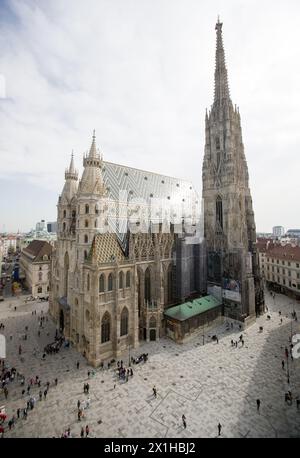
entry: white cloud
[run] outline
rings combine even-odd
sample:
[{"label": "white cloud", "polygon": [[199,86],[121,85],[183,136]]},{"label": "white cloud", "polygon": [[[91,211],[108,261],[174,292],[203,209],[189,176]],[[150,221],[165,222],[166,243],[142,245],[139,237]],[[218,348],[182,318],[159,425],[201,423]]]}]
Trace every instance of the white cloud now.
[{"label": "white cloud", "polygon": [[[299,109],[300,95],[298,22],[300,6],[297,1],[290,0],[288,6],[280,0],[211,2],[162,0],[84,0],[14,1],[1,3],[3,18],[0,23],[0,73],[6,77],[7,99],[0,99],[0,150],[1,158],[0,177],[15,179],[22,173],[19,184],[21,193],[24,179],[58,195],[62,188],[64,171],[73,148],[78,168],[82,163],[82,153],[89,148],[92,129],[96,128],[98,146],[102,149],[105,159],[192,180],[201,193],[201,173],[204,145],[204,113],[213,101],[213,80],[215,41],[214,24],[218,13],[224,23],[224,41],[232,99],[240,108],[245,148],[258,230],[270,230],[273,224],[299,227]],[[3,215],[9,225],[11,215]],[[41,204],[48,211],[47,203]]]}]

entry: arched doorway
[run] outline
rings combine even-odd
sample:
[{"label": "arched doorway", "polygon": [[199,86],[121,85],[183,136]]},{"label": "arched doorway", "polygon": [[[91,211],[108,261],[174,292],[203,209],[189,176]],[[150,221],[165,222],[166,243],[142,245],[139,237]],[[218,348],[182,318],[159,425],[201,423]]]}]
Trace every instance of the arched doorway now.
[{"label": "arched doorway", "polygon": [[156,329],[150,329],[150,341],[156,341]]},{"label": "arched doorway", "polygon": [[68,252],[66,252],[64,258],[64,296],[67,297],[68,293],[68,282],[69,264],[69,257]]},{"label": "arched doorway", "polygon": [[62,333],[64,330],[64,314],[63,310],[60,310],[60,316],[59,320],[60,332]]}]

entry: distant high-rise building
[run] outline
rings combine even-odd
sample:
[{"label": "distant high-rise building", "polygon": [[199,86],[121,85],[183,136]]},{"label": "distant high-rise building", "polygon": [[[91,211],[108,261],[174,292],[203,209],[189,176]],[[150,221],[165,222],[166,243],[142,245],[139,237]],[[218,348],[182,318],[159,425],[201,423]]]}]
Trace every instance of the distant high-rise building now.
[{"label": "distant high-rise building", "polygon": [[47,231],[45,220],[41,220],[41,221],[36,223],[36,231],[43,232]]},{"label": "distant high-rise building", "polygon": [[273,234],[273,236],[277,237],[281,237],[284,236],[285,233],[284,228],[283,226],[274,226],[272,230]]},{"label": "distant high-rise building", "polygon": [[57,231],[57,223],[56,221],[54,222],[48,222],[47,225],[47,231],[50,233],[56,233]]}]

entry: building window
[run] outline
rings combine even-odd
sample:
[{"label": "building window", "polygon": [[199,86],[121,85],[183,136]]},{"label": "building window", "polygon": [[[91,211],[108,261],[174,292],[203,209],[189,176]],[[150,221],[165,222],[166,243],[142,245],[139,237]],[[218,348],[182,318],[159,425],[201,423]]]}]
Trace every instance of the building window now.
[{"label": "building window", "polygon": [[112,291],[113,289],[113,277],[111,273],[110,273],[108,277],[108,291]]},{"label": "building window", "polygon": [[282,265],[285,265],[285,261],[282,261]]},{"label": "building window", "polygon": [[128,334],[128,309],[125,307],[124,307],[121,314],[121,322],[120,326],[121,326],[120,332],[120,336],[123,336]]},{"label": "building window", "polygon": [[84,243],[88,243],[88,235],[85,234],[84,237]]},{"label": "building window", "polygon": [[67,230],[66,229],[66,224],[67,223],[63,222],[63,231]]},{"label": "building window", "polygon": [[42,293],[42,287],[38,287],[38,291],[37,289],[38,294]]},{"label": "building window", "polygon": [[222,204],[222,200],[220,196],[218,196],[216,202],[216,219],[217,223],[219,223],[220,226],[223,230],[223,213]]},{"label": "building window", "polygon": [[103,317],[102,319],[101,328],[101,343],[104,343],[110,341],[110,315],[106,312]]},{"label": "building window", "polygon": [[215,140],[216,140],[216,149],[219,150],[220,150],[220,138],[217,136]]},{"label": "building window", "polygon": [[286,282],[284,278],[283,281],[283,285],[286,285]]},{"label": "building window", "polygon": [[122,289],[123,287],[123,279],[124,275],[122,270],[119,274],[119,288]]},{"label": "building window", "polygon": [[299,268],[299,263],[296,263],[296,268]]},{"label": "building window", "polygon": [[91,290],[90,289],[90,276],[91,275],[87,274],[87,291]]},{"label": "building window", "polygon": [[84,260],[87,260],[88,256],[88,254],[86,250],[84,252]]},{"label": "building window", "polygon": [[88,214],[89,212],[89,206],[87,203],[85,206],[85,214]]},{"label": "building window", "polygon": [[87,229],[89,225],[88,220],[85,220],[85,226]]},{"label": "building window", "polygon": [[100,293],[105,291],[105,281],[104,274],[101,274],[99,278],[99,291]]},{"label": "building window", "polygon": [[300,274],[298,272],[297,274],[297,279],[299,279],[300,278]]},{"label": "building window", "polygon": [[130,287],[130,271],[127,271],[126,276],[126,287]]},{"label": "building window", "polygon": [[42,281],[42,274],[41,270],[38,274],[38,277],[39,281]]},{"label": "building window", "polygon": [[291,276],[291,271],[289,269],[288,273],[288,276]]},{"label": "building window", "polygon": [[279,273],[279,268],[277,266],[277,273]]},{"label": "building window", "polygon": [[63,215],[64,218],[66,218],[66,210],[64,210]]},{"label": "building window", "polygon": [[300,283],[297,284],[297,289],[300,290]]},{"label": "building window", "polygon": [[95,208],[95,214],[97,214],[98,216],[99,212],[98,203],[97,205],[96,203]]},{"label": "building window", "polygon": [[290,280],[289,283],[289,287],[293,286],[292,285]]},{"label": "building window", "polygon": [[96,227],[97,229],[98,223],[96,218],[94,225],[95,229]]},{"label": "building window", "polygon": [[291,266],[291,264],[292,263],[288,262],[288,266]]},{"label": "building window", "polygon": [[279,260],[277,258],[277,264],[279,264]]}]

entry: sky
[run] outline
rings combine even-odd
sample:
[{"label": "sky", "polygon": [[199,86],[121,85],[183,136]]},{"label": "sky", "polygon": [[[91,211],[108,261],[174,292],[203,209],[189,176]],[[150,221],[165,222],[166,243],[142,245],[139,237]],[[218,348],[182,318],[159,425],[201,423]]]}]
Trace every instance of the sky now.
[{"label": "sky", "polygon": [[240,110],[245,151],[248,165],[257,231],[269,233],[274,225],[282,225],[287,229],[300,227],[300,59],[299,21],[300,5],[299,0],[225,0],[71,0],[0,0],[0,231],[28,231],[38,220],[55,221],[57,200],[64,184],[64,172],[73,149],[77,168],[82,172],[82,156],[90,147],[93,129],[105,160],[189,180],[201,191],[205,109],[212,105],[215,56],[215,25],[218,15],[223,23],[223,35],[231,98]]}]

